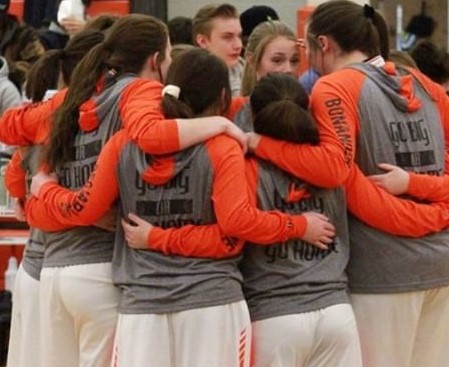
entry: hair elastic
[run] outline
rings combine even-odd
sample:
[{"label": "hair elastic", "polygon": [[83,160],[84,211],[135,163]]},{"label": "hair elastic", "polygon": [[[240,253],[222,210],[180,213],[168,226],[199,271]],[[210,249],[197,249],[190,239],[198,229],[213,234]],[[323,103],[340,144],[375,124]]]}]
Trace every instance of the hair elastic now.
[{"label": "hair elastic", "polygon": [[164,96],[167,94],[172,96],[177,99],[178,99],[181,91],[180,87],[179,87],[175,85],[169,84],[165,86],[162,91],[162,95]]},{"label": "hair elastic", "polygon": [[375,9],[371,6],[367,4],[366,3],[363,7],[363,13],[366,18],[373,19],[375,14]]}]

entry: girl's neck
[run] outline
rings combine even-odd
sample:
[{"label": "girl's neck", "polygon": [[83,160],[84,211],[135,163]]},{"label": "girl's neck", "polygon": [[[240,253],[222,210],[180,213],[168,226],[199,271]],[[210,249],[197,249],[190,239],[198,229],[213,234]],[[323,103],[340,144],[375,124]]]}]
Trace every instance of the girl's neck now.
[{"label": "girl's neck", "polygon": [[219,115],[221,114],[220,108],[214,105],[215,106],[211,106],[205,110],[201,113],[196,116],[197,117],[207,117]]},{"label": "girl's neck", "polygon": [[348,53],[342,54],[337,58],[336,57],[335,61],[332,66],[332,71],[336,71],[341,69],[349,65],[354,63],[363,62],[368,59],[368,56],[364,53],[360,51],[352,51]]}]

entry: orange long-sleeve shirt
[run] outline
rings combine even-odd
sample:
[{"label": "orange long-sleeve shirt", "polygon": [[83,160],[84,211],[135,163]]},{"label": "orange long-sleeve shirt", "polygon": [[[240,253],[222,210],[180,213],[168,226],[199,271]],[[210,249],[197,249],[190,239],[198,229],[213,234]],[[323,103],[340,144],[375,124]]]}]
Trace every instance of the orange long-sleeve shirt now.
[{"label": "orange long-sleeve shirt", "polygon": [[372,227],[391,234],[410,237],[420,237],[430,233],[438,232],[449,226],[449,205],[443,202],[432,204],[419,204],[410,200],[401,199],[391,195],[375,185],[365,176],[356,165],[354,165],[345,184],[348,211],[359,219]]},{"label": "orange long-sleeve shirt", "polygon": [[162,85],[158,82],[145,79],[138,79],[125,89],[122,95],[119,107],[121,114],[124,127],[128,132],[131,139],[145,152],[155,154],[163,154],[176,152],[180,150],[177,122],[173,119],[166,119],[162,114],[160,105],[162,100]]},{"label": "orange long-sleeve shirt", "polygon": [[424,200],[435,202],[442,202],[449,203],[449,175],[439,176],[422,175],[415,173],[409,173],[410,181],[407,190],[407,194],[419,199]]},{"label": "orange long-sleeve shirt", "polygon": [[62,103],[67,93],[67,89],[58,92],[48,101],[36,103],[20,107],[10,109],[3,114],[0,119],[0,141],[6,144],[22,146],[43,143],[47,138],[49,130],[51,117],[54,112]]},{"label": "orange long-sleeve shirt", "polygon": [[[179,142],[177,124],[175,120],[165,118],[162,114],[160,106],[162,86],[159,82],[147,79],[137,78],[124,89],[120,97],[119,106],[119,112],[124,126],[129,132],[132,139],[146,152],[157,154],[171,153],[179,150]],[[43,143],[47,138],[50,126],[50,120],[53,113],[62,103],[68,90],[62,90],[55,94],[50,100],[8,110],[0,119],[0,141],[9,145],[26,145]],[[81,106],[80,128],[87,130],[94,130],[98,121],[93,113],[89,114],[90,110],[95,111],[95,106],[90,99]]]},{"label": "orange long-sleeve shirt", "polygon": [[5,185],[9,193],[12,197],[20,199],[24,199],[26,194],[26,173],[21,164],[22,163],[23,155],[21,149],[17,149],[12,156],[11,160],[8,164],[6,168],[5,175]]},{"label": "orange long-sleeve shirt", "polygon": [[[277,241],[283,241],[289,238],[299,238],[305,233],[306,223],[304,216],[291,216],[276,212],[261,212],[253,207],[249,193],[244,172],[244,160],[237,143],[228,137],[218,136],[205,143],[213,165],[214,175],[212,199],[218,226],[183,227],[177,230],[172,229],[166,230],[157,229],[151,232],[150,236],[152,247],[160,243],[160,250],[168,252],[166,245],[171,244],[170,253],[178,244],[180,248],[191,238],[194,243],[220,244],[212,253],[214,257],[225,254],[229,256],[230,250],[239,251],[241,243],[237,249],[229,244],[229,237],[237,237],[267,244]],[[105,146],[97,162],[97,166],[88,183],[79,192],[72,192],[53,183],[47,183],[42,187],[38,199],[33,198],[26,204],[26,212],[30,225],[49,231],[60,230],[71,226],[92,224],[104,214],[117,197],[118,193],[116,174],[116,167],[122,147],[129,140],[125,132],[118,132]]]}]

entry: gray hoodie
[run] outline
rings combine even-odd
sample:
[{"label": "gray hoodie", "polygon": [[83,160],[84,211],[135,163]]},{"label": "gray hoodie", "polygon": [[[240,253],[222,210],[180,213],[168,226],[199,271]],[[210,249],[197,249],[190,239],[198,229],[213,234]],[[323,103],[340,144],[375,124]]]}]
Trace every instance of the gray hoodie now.
[{"label": "gray hoodie", "polygon": [[[237,266],[239,257],[218,260],[203,258],[176,256],[167,256],[159,252],[143,250],[135,250],[125,245],[123,230],[118,226],[113,262],[113,281],[122,288],[122,298],[118,312],[128,314],[177,312],[197,308],[217,306],[243,300],[241,285],[241,276]],[[172,159],[167,156],[157,158],[143,153],[134,143],[128,143],[121,152],[117,169],[120,192],[120,205],[123,213],[135,213],[149,222],[165,228],[177,227],[189,224],[204,225],[216,223],[212,200],[213,163],[206,147],[207,143],[198,145],[175,154]],[[153,174],[146,176],[145,172]]]},{"label": "gray hoodie", "polygon": [[[443,176],[445,165],[445,145],[441,117],[435,100],[417,78],[404,69],[391,70],[367,64],[358,64],[351,67],[366,75],[357,102],[360,127],[357,138],[356,161],[366,176],[379,173],[377,164],[383,162],[398,165],[409,171]],[[366,225],[354,217],[350,217],[349,226],[350,230],[351,254],[347,271],[351,291],[355,293],[391,293],[429,289],[449,285],[449,230],[417,238],[409,238],[389,235]]]},{"label": "gray hoodie", "polygon": [[21,98],[19,92],[12,82],[8,79],[9,69],[6,60],[2,57],[0,57],[0,117],[5,111],[5,110],[11,107],[19,106],[21,103]]}]

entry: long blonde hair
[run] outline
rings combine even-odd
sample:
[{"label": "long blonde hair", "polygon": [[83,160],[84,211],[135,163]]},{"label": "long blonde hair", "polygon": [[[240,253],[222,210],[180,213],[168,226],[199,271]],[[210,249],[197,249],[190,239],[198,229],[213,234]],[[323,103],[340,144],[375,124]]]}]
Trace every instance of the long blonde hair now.
[{"label": "long blonde hair", "polygon": [[255,27],[248,39],[248,42],[245,49],[245,55],[246,63],[242,80],[241,94],[244,96],[250,95],[257,81],[257,74],[256,72],[266,48],[269,43],[275,38],[281,36],[285,37],[290,40],[296,42],[297,38],[290,28],[280,21],[271,21],[271,20],[262,23]]}]

